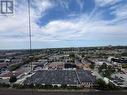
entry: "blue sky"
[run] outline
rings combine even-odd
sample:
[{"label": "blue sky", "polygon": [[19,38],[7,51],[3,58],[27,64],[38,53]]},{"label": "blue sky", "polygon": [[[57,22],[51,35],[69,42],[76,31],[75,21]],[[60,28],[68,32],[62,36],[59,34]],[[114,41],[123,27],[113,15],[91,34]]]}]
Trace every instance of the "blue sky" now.
[{"label": "blue sky", "polygon": [[[42,48],[63,47],[93,46],[114,45],[127,45],[127,0],[31,0],[31,15],[32,37],[32,48]],[[12,15],[0,15],[0,49],[25,49],[29,48],[28,26],[28,15],[27,0],[14,0],[14,14]]]}]

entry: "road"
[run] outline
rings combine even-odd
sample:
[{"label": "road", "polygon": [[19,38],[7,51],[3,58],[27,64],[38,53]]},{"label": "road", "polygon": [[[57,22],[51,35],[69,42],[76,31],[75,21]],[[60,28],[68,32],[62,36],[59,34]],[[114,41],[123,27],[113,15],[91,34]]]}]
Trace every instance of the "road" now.
[{"label": "road", "polygon": [[127,95],[127,91],[94,91],[90,92],[78,91],[51,91],[47,90],[43,91],[38,91],[24,90],[12,90],[4,89],[0,89],[0,95]]}]

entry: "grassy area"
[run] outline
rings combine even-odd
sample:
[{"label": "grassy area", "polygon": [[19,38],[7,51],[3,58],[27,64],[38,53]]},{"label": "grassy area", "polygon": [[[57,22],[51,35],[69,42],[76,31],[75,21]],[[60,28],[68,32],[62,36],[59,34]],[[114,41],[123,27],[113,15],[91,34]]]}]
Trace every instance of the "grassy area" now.
[{"label": "grassy area", "polygon": [[127,64],[122,64],[122,68],[127,68]]}]

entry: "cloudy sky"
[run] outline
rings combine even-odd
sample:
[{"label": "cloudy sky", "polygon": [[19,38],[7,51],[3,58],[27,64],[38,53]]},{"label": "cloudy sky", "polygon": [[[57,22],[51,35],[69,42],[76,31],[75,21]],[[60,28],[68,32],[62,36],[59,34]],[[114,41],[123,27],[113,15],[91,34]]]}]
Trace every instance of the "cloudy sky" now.
[{"label": "cloudy sky", "polygon": [[[93,46],[114,45],[127,45],[127,0],[31,0],[31,15],[32,37],[32,48],[41,48],[62,47],[67,47],[88,46]],[[27,0],[15,0],[14,3],[14,14],[12,15],[1,15],[0,13],[0,49],[20,49],[29,48],[28,25],[28,13]]]}]

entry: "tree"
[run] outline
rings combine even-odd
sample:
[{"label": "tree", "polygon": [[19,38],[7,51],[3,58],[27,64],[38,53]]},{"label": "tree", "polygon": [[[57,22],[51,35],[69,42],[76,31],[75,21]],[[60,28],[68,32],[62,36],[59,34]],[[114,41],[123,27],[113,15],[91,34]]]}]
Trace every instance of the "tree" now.
[{"label": "tree", "polygon": [[114,67],[109,65],[109,67],[106,63],[102,63],[104,64],[102,65],[98,68],[100,74],[104,77],[106,77],[110,79],[112,74],[115,72],[115,68]]},{"label": "tree", "polygon": [[91,63],[90,68],[93,69],[94,69],[95,65],[94,63]]},{"label": "tree", "polygon": [[104,80],[100,79],[97,79],[96,81],[97,89],[106,90],[115,90],[120,89],[120,88],[116,86],[112,83],[110,81],[107,85]]},{"label": "tree", "polygon": [[105,81],[104,81],[101,79],[97,79],[96,81],[97,87],[98,89],[102,89],[106,88],[106,84]]},{"label": "tree", "polygon": [[69,56],[72,60],[73,59],[75,58],[75,54],[74,53],[70,53]]},{"label": "tree", "polygon": [[107,69],[107,65],[108,64],[104,63],[97,69],[99,69],[99,73],[101,73],[104,68],[106,70]]},{"label": "tree", "polygon": [[9,82],[12,83],[16,82],[17,81],[17,77],[16,76],[12,76],[11,78],[10,76]]},{"label": "tree", "polygon": [[105,63],[102,64],[102,69],[107,69],[107,64]]},{"label": "tree", "polygon": [[12,71],[13,71],[19,68],[20,66],[20,64],[13,64],[9,66],[9,70]]}]

